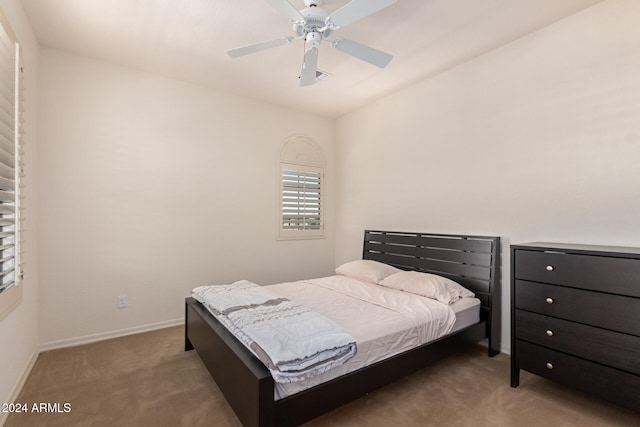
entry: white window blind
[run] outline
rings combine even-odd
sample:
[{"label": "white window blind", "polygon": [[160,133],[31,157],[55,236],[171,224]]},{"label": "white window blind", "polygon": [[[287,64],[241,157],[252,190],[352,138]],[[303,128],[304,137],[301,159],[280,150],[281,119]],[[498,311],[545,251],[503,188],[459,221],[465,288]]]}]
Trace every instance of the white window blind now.
[{"label": "white window blind", "polygon": [[22,278],[21,245],[20,237],[22,229],[21,200],[21,181],[23,170],[20,145],[22,128],[21,124],[22,74],[19,53],[19,45],[3,16],[0,37],[0,295],[19,283]]},{"label": "white window blind", "polygon": [[323,168],[295,164],[281,163],[281,224],[281,237],[319,237],[324,235],[322,194],[323,180]]}]

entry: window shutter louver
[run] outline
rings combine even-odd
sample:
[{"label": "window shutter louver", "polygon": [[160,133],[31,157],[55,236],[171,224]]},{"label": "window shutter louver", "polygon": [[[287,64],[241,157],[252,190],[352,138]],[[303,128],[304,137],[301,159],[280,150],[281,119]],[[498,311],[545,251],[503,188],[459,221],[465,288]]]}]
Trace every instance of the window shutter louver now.
[{"label": "window shutter louver", "polygon": [[21,248],[20,235],[22,230],[21,211],[21,180],[23,168],[21,157],[21,113],[20,109],[22,95],[21,72],[19,53],[19,47],[12,36],[3,27],[0,33],[0,186],[0,293],[19,283],[22,278]]},{"label": "window shutter louver", "polygon": [[280,236],[284,238],[299,238],[322,237],[324,232],[322,196],[323,178],[323,168],[296,164],[281,163],[281,171],[280,180],[281,184],[280,199]]},{"label": "window shutter louver", "polygon": [[284,167],[282,170],[282,227],[286,230],[319,230],[322,228],[321,217],[321,193],[322,175],[320,171],[306,170],[295,170]]}]

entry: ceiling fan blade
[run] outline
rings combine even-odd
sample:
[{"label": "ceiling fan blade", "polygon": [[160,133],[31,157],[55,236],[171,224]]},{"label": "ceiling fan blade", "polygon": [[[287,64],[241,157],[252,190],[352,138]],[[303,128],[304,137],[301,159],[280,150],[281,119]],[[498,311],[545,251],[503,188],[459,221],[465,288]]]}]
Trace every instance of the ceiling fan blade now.
[{"label": "ceiling fan blade", "polygon": [[305,54],[301,73],[300,78],[300,86],[308,86],[312,85],[316,83],[317,66],[318,56],[318,49],[314,47],[306,50]]},{"label": "ceiling fan blade", "polygon": [[303,22],[306,20],[292,4],[286,0],[264,0],[268,3],[278,11],[288,17],[293,23],[299,22]]},{"label": "ceiling fan blade", "polygon": [[231,57],[235,58],[257,52],[274,47],[290,43],[293,41],[293,37],[283,37],[277,39],[269,40],[248,45],[241,47],[228,50],[225,52]]},{"label": "ceiling fan blade", "polygon": [[385,8],[397,2],[397,0],[353,0],[327,17],[326,24],[333,29],[344,27],[367,16]]},{"label": "ceiling fan blade", "polygon": [[393,56],[389,54],[373,48],[348,39],[341,38],[333,41],[332,46],[338,50],[362,60],[378,67],[383,68],[393,59]]}]

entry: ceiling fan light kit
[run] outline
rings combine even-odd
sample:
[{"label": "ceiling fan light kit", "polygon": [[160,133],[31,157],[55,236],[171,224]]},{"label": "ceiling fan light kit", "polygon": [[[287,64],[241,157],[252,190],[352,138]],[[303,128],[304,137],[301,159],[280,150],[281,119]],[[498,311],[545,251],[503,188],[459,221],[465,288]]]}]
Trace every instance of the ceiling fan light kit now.
[{"label": "ceiling fan light kit", "polygon": [[329,73],[318,70],[317,65],[319,52],[318,48],[323,40],[327,40],[335,49],[383,69],[392,60],[393,56],[387,53],[345,38],[328,39],[333,32],[395,3],[398,0],[353,0],[331,14],[322,8],[323,0],[303,0],[307,7],[299,11],[287,0],[264,0],[279,12],[288,17],[293,24],[293,30],[297,37],[286,36],[281,38],[255,43],[226,51],[228,55],[235,58],[278,46],[291,43],[296,40],[304,39],[306,46],[300,78],[300,86],[310,86],[328,77]]}]

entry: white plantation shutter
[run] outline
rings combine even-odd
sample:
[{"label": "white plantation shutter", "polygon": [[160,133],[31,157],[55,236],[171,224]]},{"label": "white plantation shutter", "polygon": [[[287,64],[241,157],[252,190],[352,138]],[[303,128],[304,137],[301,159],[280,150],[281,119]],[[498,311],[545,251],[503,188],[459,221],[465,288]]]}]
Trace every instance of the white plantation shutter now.
[{"label": "white plantation shutter", "polygon": [[0,48],[0,296],[14,286],[19,284],[22,278],[22,268],[20,246],[21,222],[21,180],[23,168],[21,161],[21,113],[20,108],[22,95],[21,72],[19,53],[19,46],[4,17],[1,15]]},{"label": "white plantation shutter", "polygon": [[321,229],[321,188],[322,176],[321,172],[302,170],[284,169],[282,178],[283,184],[283,229],[308,230],[316,230]]},{"label": "white plantation shutter", "polygon": [[298,165],[282,164],[281,173],[282,188],[281,193],[281,224],[282,230],[313,231],[321,231],[323,227],[322,218],[322,189],[323,173],[321,168],[309,167]]}]

